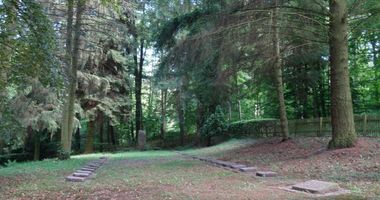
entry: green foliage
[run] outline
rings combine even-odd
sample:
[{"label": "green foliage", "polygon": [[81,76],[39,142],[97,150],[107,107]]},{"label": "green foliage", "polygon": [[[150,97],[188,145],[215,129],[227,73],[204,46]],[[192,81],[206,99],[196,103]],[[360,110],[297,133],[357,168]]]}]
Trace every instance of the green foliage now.
[{"label": "green foliage", "polygon": [[156,44],[156,48],[162,49],[169,48],[173,47],[176,43],[176,35],[178,32],[187,28],[192,29],[196,28],[197,27],[193,27],[198,21],[207,17],[211,14],[216,12],[217,11],[214,7],[210,7],[206,9],[196,9],[193,11],[189,13],[184,14],[174,18],[169,21],[166,21],[161,28],[161,29],[155,37]]},{"label": "green foliage", "polygon": [[222,135],[225,131],[227,127],[227,124],[225,120],[225,117],[220,106],[217,106],[216,109],[215,113],[211,114],[207,119],[204,124],[202,128],[201,127],[201,132],[200,132],[202,137],[210,137],[220,135]]},{"label": "green foliage", "polygon": [[[10,0],[4,0],[2,4],[0,4],[0,29],[2,30],[0,36],[0,42],[1,46],[5,47],[0,54],[0,74],[6,73],[7,77],[0,84],[0,88],[4,87],[6,83],[16,83],[21,84],[25,83],[25,78],[30,77],[40,77],[41,82],[45,85],[51,82],[51,77],[57,66],[57,60],[54,54],[55,50],[56,40],[52,24],[43,11],[42,7],[37,2],[29,0],[16,1]],[[59,78],[55,75],[55,82],[59,82]]]}]

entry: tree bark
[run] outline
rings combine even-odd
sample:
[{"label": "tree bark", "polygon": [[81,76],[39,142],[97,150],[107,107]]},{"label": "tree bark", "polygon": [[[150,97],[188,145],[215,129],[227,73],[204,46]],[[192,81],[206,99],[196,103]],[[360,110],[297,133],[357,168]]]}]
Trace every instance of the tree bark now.
[{"label": "tree bark", "polygon": [[165,137],[166,127],[166,109],[167,93],[167,89],[162,89],[161,92],[161,123],[160,134],[162,139],[166,138]]},{"label": "tree bark", "polygon": [[34,161],[36,161],[40,160],[40,147],[41,143],[40,138],[40,133],[37,131],[33,131],[34,145]]},{"label": "tree bark", "polygon": [[354,124],[354,119],[352,101],[349,78],[348,61],[348,23],[347,19],[348,13],[347,4],[347,0],[330,0],[330,35],[329,34],[330,39],[329,43],[330,47],[330,57],[331,79],[331,106],[332,128],[332,140],[330,141],[329,148],[345,148],[354,146],[357,137]]},{"label": "tree bark", "polygon": [[[67,37],[68,37],[66,42],[67,48],[66,52],[68,61],[66,62],[70,63],[71,71],[69,76],[70,80],[69,87],[68,98],[66,101],[64,109],[62,130],[61,134],[62,146],[65,151],[69,153],[71,152],[71,144],[72,138],[74,117],[75,113],[74,109],[75,99],[75,94],[77,82],[77,74],[79,59],[80,32],[81,28],[82,20],[82,15],[84,11],[85,7],[85,0],[78,0],[77,5],[76,18],[76,22],[73,29],[71,29],[73,19],[73,0],[68,0],[68,18]],[[72,34],[74,31],[74,37],[71,43]],[[72,51],[70,50],[73,46]]]},{"label": "tree bark", "polygon": [[96,121],[94,120],[90,120],[87,125],[87,132],[85,148],[85,154],[89,154],[94,152],[94,146],[93,148],[94,142],[94,137],[95,125]]},{"label": "tree bark", "polygon": [[135,126],[136,136],[138,136],[138,131],[143,129],[143,125],[142,118],[143,115],[142,110],[142,103],[141,98],[142,92],[141,94],[142,84],[143,65],[144,61],[144,41],[142,38],[140,41],[140,50],[139,61],[137,61],[137,54],[135,57],[135,62],[136,66],[135,71],[135,93],[136,105],[135,122]]},{"label": "tree bark", "polygon": [[184,145],[184,139],[186,131],[185,130],[185,121],[183,103],[182,96],[182,92],[180,88],[178,92],[177,90],[177,111],[179,123],[180,133],[180,144],[181,146]]},{"label": "tree bark", "polygon": [[97,121],[99,136],[99,141],[100,145],[99,148],[100,152],[103,152],[104,148],[103,150],[104,140],[103,141],[104,137],[104,122],[103,113],[99,112],[97,117]]},{"label": "tree bark", "polygon": [[[279,35],[278,22],[277,24],[278,18],[279,8],[275,8],[273,14],[273,39],[272,37],[273,42],[275,57],[273,69],[274,70],[275,84],[279,106],[280,123],[281,125],[282,140],[285,141],[289,139],[288,121],[287,116],[284,95],[283,81],[282,72],[282,64],[280,52],[280,42]],[[277,7],[277,3],[276,1],[276,5]]]},{"label": "tree bark", "polygon": [[[66,53],[65,58],[66,60],[67,74],[69,74],[69,78],[71,78],[70,73],[72,57],[72,36],[73,26],[74,4],[74,0],[68,0],[67,3],[67,15],[66,46]],[[64,105],[63,111],[63,115],[61,133],[61,144],[64,151],[70,152],[69,137],[69,120],[68,105],[69,103],[68,99],[67,99]]]},{"label": "tree bark", "polygon": [[81,139],[80,132],[80,128],[78,128],[76,129],[75,138],[75,151],[79,153],[81,148]]}]

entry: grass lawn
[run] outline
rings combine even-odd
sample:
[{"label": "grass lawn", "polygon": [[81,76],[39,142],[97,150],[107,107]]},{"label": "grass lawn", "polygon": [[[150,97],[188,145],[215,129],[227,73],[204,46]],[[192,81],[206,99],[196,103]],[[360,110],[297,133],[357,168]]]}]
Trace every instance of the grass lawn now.
[{"label": "grass lawn", "polygon": [[[233,160],[245,163],[278,170],[282,175],[275,178],[258,178],[208,165],[199,161],[190,160],[170,151],[157,151],[131,152],[112,154],[96,154],[80,156],[76,156],[69,160],[65,161],[47,160],[39,162],[18,163],[6,168],[0,168],[0,199],[153,199],[267,199],[311,199],[307,195],[282,191],[279,187],[290,185],[309,178],[308,176],[301,175],[281,169],[281,162],[272,163],[272,165],[267,165],[272,156],[265,159],[258,159],[257,154],[250,156],[240,151],[248,151],[258,145],[262,145],[261,141],[249,139],[243,140],[233,140],[214,147],[184,151],[188,153],[220,158],[227,160]],[[85,165],[88,161],[96,159],[102,156],[106,156],[110,158],[108,162],[96,172],[95,176],[83,183],[71,183],[64,180],[65,176]],[[352,190],[354,195],[340,197],[336,199],[366,199],[359,196],[372,197],[377,194],[376,187],[379,188],[379,182],[373,181],[373,189],[367,190],[366,185],[362,185],[350,176],[335,177],[328,175],[326,179],[336,181],[340,183],[345,182],[349,179],[354,181],[353,186],[343,185]],[[379,176],[379,171],[374,171],[371,176]],[[357,176],[361,177],[358,171]]]}]

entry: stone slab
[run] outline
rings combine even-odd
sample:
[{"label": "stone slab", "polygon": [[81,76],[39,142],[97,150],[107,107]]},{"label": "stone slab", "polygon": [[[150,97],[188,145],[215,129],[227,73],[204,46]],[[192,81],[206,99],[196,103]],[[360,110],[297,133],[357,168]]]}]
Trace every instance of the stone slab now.
[{"label": "stone slab", "polygon": [[246,167],[246,165],[240,164],[231,164],[229,167],[233,169],[240,169],[244,167]]},{"label": "stone slab", "polygon": [[82,173],[76,172],[75,171],[72,175],[72,176],[79,177],[84,177],[85,178],[90,176],[92,174],[90,173],[86,173],[80,172]]},{"label": "stone slab", "polygon": [[315,180],[312,180],[304,182],[291,186],[293,187],[291,188],[295,190],[307,192],[315,194],[323,194],[325,193],[338,191],[340,188],[338,184],[336,183],[321,181]]},{"label": "stone slab", "polygon": [[243,167],[239,169],[239,171],[244,172],[256,172],[257,170],[257,168],[255,167]]},{"label": "stone slab", "polygon": [[94,172],[90,171],[82,170],[78,170],[74,172],[79,173],[87,173],[91,174]]},{"label": "stone slab", "polygon": [[69,176],[67,176],[66,179],[66,181],[75,182],[84,182],[85,180],[85,178],[83,177]]},{"label": "stone slab", "polygon": [[260,177],[276,177],[278,174],[276,172],[268,171],[260,171],[256,172],[256,175]]},{"label": "stone slab", "polygon": [[89,171],[93,172],[97,170],[92,168],[82,167],[84,168],[79,169],[85,171]]},{"label": "stone slab", "polygon": [[217,163],[225,167],[230,167],[231,169],[231,165],[232,167],[235,163],[230,162],[226,161],[220,161]]},{"label": "stone slab", "polygon": [[100,164],[89,163],[88,165],[87,163],[87,166],[96,167],[94,168],[98,168],[102,165]]},{"label": "stone slab", "polygon": [[91,165],[87,165],[83,167],[88,168],[95,169],[95,170],[99,168],[99,167]]}]

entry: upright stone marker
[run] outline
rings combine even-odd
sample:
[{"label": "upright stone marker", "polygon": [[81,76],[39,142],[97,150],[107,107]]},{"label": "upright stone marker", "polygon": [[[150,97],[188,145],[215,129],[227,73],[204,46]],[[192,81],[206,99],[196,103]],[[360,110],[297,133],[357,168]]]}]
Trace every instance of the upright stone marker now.
[{"label": "upright stone marker", "polygon": [[138,136],[138,149],[141,150],[145,150],[146,142],[146,134],[144,130],[140,130]]}]

